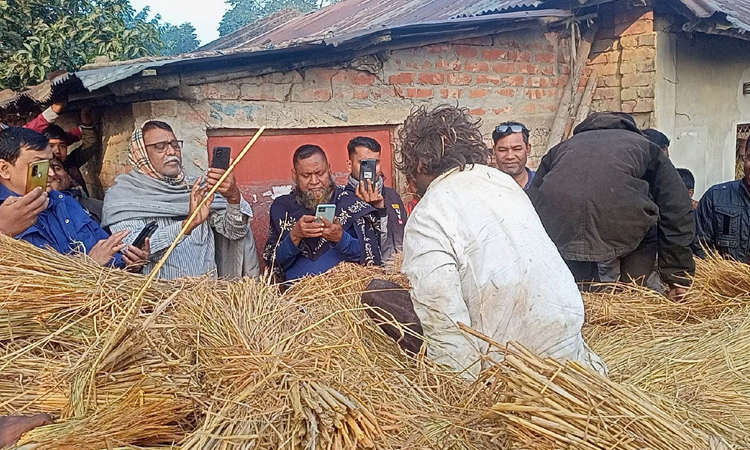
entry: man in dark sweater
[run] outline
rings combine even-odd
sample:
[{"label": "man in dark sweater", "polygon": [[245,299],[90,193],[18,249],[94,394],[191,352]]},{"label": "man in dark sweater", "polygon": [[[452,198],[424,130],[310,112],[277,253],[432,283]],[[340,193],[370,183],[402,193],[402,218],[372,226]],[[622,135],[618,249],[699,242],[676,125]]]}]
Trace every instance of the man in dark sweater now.
[{"label": "man in dark sweater", "polygon": [[[380,161],[381,155],[381,146],[376,140],[368,137],[356,137],[349,142],[347,147],[349,156],[348,167],[351,171],[346,189],[354,193],[360,198],[378,210],[380,216],[381,234],[381,251],[383,261],[387,261],[396,253],[402,251],[404,233],[407,217],[407,213],[400,195],[393,189],[384,186],[384,177],[381,171]],[[373,187],[368,183],[361,183],[361,163],[362,159],[374,159],[377,163],[376,173],[380,176]]]},{"label": "man in dark sweater", "polygon": [[690,247],[695,233],[691,202],[680,176],[662,149],[642,135],[632,117],[623,113],[594,113],[577,127],[572,138],[554,147],[542,160],[529,192],[530,197],[547,231],[578,281],[598,281],[598,262],[619,258],[622,278],[625,282],[636,281],[643,282],[653,270],[657,252],[659,273],[670,288],[670,296],[675,297],[684,294],[689,275],[694,274],[694,262]]}]

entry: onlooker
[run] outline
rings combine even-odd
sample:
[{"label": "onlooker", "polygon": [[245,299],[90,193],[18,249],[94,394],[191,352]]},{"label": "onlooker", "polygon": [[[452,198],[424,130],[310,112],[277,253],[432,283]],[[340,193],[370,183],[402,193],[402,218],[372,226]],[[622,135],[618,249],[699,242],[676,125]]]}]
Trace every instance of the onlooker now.
[{"label": "onlooker", "polygon": [[741,262],[750,263],[750,193],[750,152],[746,152],[743,160],[744,164],[744,177],[740,180],[723,183],[711,187],[701,198],[696,214],[698,242],[708,249],[716,250],[721,256],[734,259]]},{"label": "onlooker", "polygon": [[74,183],[70,175],[65,168],[63,163],[56,155],[50,161],[50,172],[48,178],[48,185],[51,189],[68,194],[75,199],[84,209],[97,223],[101,223],[103,203],[103,201],[97,199],[86,197],[80,189],[73,188]]},{"label": "onlooker", "polygon": [[530,189],[529,194],[547,231],[578,281],[599,281],[598,263],[619,258],[622,279],[627,282],[636,281],[643,283],[653,270],[658,252],[658,268],[662,278],[670,286],[672,298],[684,294],[689,275],[695,273],[691,245],[695,234],[692,210],[687,192],[676,170],[664,152],[642,135],[632,117],[623,113],[594,113],[577,127],[572,138],[554,147],[543,159]]},{"label": "onlooker", "polygon": [[73,187],[80,188],[88,196],[88,190],[80,168],[87,163],[95,156],[97,147],[93,128],[78,128],[85,130],[80,148],[69,154],[68,151],[70,144],[65,138],[69,135],[63,129],[56,125],[49,125],[43,133],[49,140],[54,155],[62,161],[66,170],[74,183]]},{"label": "onlooker", "polygon": [[[109,236],[83,209],[71,196],[53,190],[49,192],[47,207],[36,215],[36,219],[32,225],[19,233],[12,232],[16,238],[25,240],[39,247],[50,247],[61,253],[83,252],[101,265],[123,268],[127,265],[134,270],[140,270],[140,263],[148,257],[148,250],[144,251],[133,247],[128,247],[121,242],[127,235],[126,231]],[[24,202],[28,167],[34,162],[52,159],[52,152],[45,137],[37,132],[23,128],[8,128],[0,132],[0,201],[12,208]]]},{"label": "onlooker", "polygon": [[[156,221],[158,228],[151,238],[151,257],[144,269],[149,274],[180,232],[187,218],[196,210],[210,188],[218,182],[225,170],[209,168],[204,187],[201,176],[195,181],[186,179],[182,157],[182,141],[177,140],[171,127],[164,122],[148,121],[135,130],[130,141],[129,158],[133,171],[116,177],[115,184],[105,194],[102,224],[114,231],[131,230],[125,241],[131,244],[149,222]],[[159,272],[159,278],[172,279],[179,277],[208,275],[225,277],[258,276],[259,266],[252,233],[248,229],[248,222],[252,215],[250,207],[242,197],[231,173],[219,187],[216,196],[201,207],[197,215]]]},{"label": "onlooker", "polygon": [[[335,185],[325,152],[317,145],[303,145],[296,150],[293,157],[293,174],[295,185],[293,192],[275,199],[270,209],[270,232],[264,253],[266,264],[272,268],[279,281],[292,281],[308,275],[320,274],[345,261],[356,262],[366,265],[381,264],[378,230],[379,215],[375,209],[349,192]],[[325,219],[316,220],[316,209],[319,204],[336,204],[335,219],[332,223]]]},{"label": "onlooker", "polygon": [[498,168],[503,172],[511,176],[524,191],[528,190],[535,176],[535,172],[527,167],[527,160],[531,153],[532,148],[529,142],[530,132],[526,126],[517,122],[506,122],[497,126],[494,130],[492,134],[494,145],[494,154]]},{"label": "onlooker", "polygon": [[642,131],[642,134],[650,141],[657,145],[664,152],[667,157],[669,157],[669,147],[671,143],[669,138],[661,132],[655,129],[647,129]]},{"label": "onlooker", "polygon": [[689,169],[683,168],[676,168],[683,181],[688,191],[692,204],[694,210],[697,210],[699,203],[698,201],[694,200],[693,196],[694,196],[695,179],[692,173]]},{"label": "onlooker", "polygon": [[[484,144],[479,127],[466,110],[448,106],[442,106],[430,111],[419,109],[408,117],[400,134],[402,147],[397,165],[415,183],[421,199],[406,227],[402,270],[411,284],[411,302],[426,339],[428,356],[434,361],[466,373],[476,374],[487,344],[460,331],[458,324],[462,322],[502,344],[516,341],[536,352],[563,360],[570,360],[604,370],[600,360],[586,348],[581,333],[584,316],[583,302],[574,280],[544,229],[529,199],[511,178],[486,165],[490,150]],[[393,317],[409,317],[398,292],[394,290]],[[389,312],[388,302],[379,301]]]},{"label": "onlooker", "polygon": [[[376,140],[368,137],[356,137],[349,142],[347,147],[349,157],[348,166],[350,173],[346,189],[353,193],[376,209],[380,215],[380,247],[383,261],[391,259],[396,252],[402,252],[404,229],[407,218],[407,213],[400,195],[394,190],[384,185],[384,177],[380,168],[381,146]],[[372,159],[377,161],[376,173],[378,177],[375,186],[368,183],[361,183],[361,159]]]}]

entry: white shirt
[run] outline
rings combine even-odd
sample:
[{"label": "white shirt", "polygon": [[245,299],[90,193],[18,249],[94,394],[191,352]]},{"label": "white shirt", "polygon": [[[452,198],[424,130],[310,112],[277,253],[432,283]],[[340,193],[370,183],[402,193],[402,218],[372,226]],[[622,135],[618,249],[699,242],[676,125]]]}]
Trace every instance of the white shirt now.
[{"label": "white shirt", "polygon": [[583,301],[574,279],[542,225],[526,194],[511,177],[494,168],[478,165],[463,171],[453,170],[434,180],[407,223],[405,231],[403,271],[410,280],[412,302],[422,325],[430,359],[458,371],[467,369],[470,374],[478,374],[480,353],[488,351],[485,343],[460,331],[457,325],[460,321],[500,343],[516,341],[540,355],[581,362],[603,372],[604,364],[585,346],[581,333],[584,317]]}]

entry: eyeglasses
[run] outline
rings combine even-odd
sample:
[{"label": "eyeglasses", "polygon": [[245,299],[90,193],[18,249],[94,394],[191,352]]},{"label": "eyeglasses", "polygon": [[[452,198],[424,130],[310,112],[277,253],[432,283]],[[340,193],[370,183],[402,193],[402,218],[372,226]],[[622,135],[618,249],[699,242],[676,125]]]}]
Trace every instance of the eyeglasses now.
[{"label": "eyeglasses", "polygon": [[146,148],[153,147],[157,153],[165,153],[169,147],[176,151],[180,151],[183,147],[183,141],[179,140],[174,140],[172,141],[164,141],[146,145]]},{"label": "eyeglasses", "polygon": [[502,124],[495,127],[495,132],[502,134],[508,132],[509,130],[514,133],[529,132],[529,131],[525,126],[521,125],[508,125]]}]

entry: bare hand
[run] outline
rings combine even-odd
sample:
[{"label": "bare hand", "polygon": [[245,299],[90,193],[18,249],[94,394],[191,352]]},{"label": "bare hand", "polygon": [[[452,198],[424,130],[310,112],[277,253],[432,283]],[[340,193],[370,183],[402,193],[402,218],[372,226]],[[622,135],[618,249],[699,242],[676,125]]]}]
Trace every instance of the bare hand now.
[{"label": "bare hand", "polygon": [[[200,186],[203,177],[199,177],[196,181],[191,190],[190,203],[190,216],[196,210],[205,197],[209,189],[207,186],[202,188]],[[185,234],[189,235],[196,228],[206,221],[210,214],[211,210],[211,205],[213,201],[213,196],[199,209],[195,218],[188,228]]]},{"label": "bare hand", "polygon": [[143,266],[147,264],[150,256],[150,238],[146,238],[144,248],[141,249],[132,245],[128,246],[123,253],[123,258],[126,263],[126,270],[135,273],[140,273]]},{"label": "bare hand", "polygon": [[127,246],[122,241],[130,232],[130,230],[124,230],[113,234],[107,239],[98,241],[88,253],[88,256],[102,266],[107,266],[110,262],[116,253],[125,248]]},{"label": "bare hand", "polygon": [[0,232],[10,236],[15,236],[23,232],[35,224],[38,215],[48,207],[49,201],[47,194],[42,188],[38,187],[22,197],[8,197],[0,206]]},{"label": "bare hand", "polygon": [[0,448],[8,447],[16,443],[23,434],[35,428],[53,423],[52,417],[48,414],[37,414],[32,416],[6,416],[0,417]]},{"label": "bare hand", "polygon": [[323,222],[318,221],[314,216],[304,215],[296,222],[290,233],[290,236],[295,246],[299,246],[302,239],[309,238],[317,238],[322,236],[325,226]]},{"label": "bare hand", "polygon": [[333,223],[329,222],[327,219],[323,218],[324,227],[322,237],[328,241],[337,244],[342,239],[343,233],[343,228],[339,222],[338,218],[334,219]]},{"label": "bare hand", "polygon": [[356,191],[357,197],[366,202],[375,208],[380,209],[385,207],[384,197],[378,192],[377,185],[373,185],[370,181],[362,180],[358,185]]},{"label": "bare hand", "polygon": [[668,298],[674,301],[682,301],[684,297],[689,290],[683,286],[675,285],[670,290],[667,295]]},{"label": "bare hand", "polygon": [[[227,199],[228,203],[233,204],[239,204],[241,199],[241,195],[236,183],[233,173],[230,173],[222,183],[217,190],[217,192]],[[225,170],[214,168],[210,168],[207,174],[207,186],[210,190],[219,181],[220,177],[224,174]]]},{"label": "bare hand", "polygon": [[67,98],[63,98],[57,100],[52,103],[51,108],[55,113],[59,115],[63,110],[65,107],[67,103]]}]

